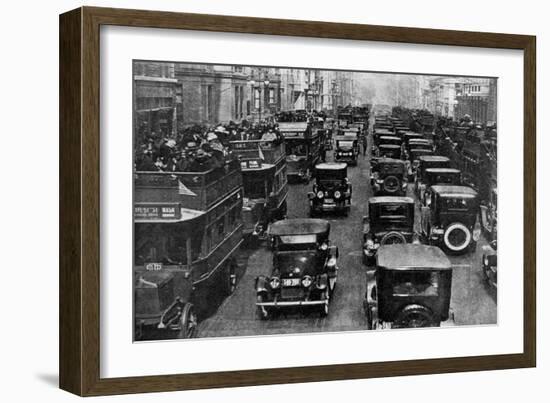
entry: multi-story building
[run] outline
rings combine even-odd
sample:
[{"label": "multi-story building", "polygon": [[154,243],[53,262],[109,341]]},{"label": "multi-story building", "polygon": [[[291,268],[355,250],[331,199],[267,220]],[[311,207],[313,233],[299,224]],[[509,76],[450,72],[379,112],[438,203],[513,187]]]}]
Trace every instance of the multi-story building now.
[{"label": "multi-story building", "polygon": [[178,112],[180,128],[194,124],[205,124],[212,125],[223,122],[239,121],[251,114],[250,100],[251,94],[249,90],[249,68],[241,66],[175,63],[175,74],[178,84],[178,99],[181,101],[178,106]]},{"label": "multi-story building", "polygon": [[475,78],[466,78],[456,84],[456,93],[455,114],[456,118],[460,118],[468,114],[474,122],[483,123],[492,122],[496,122],[497,118],[497,80],[492,78],[485,78],[481,79]]},{"label": "multi-story building", "polygon": [[166,137],[174,136],[176,134],[177,122],[177,91],[178,83],[175,77],[174,63],[166,63],[144,62],[139,61],[134,63],[133,77],[134,81],[134,135],[136,141],[141,141],[148,136],[157,137],[161,136]]}]

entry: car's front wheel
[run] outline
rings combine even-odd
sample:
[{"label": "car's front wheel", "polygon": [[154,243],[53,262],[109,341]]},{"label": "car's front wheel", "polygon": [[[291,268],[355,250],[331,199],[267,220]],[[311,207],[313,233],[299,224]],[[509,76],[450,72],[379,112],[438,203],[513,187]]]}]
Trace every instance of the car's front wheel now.
[{"label": "car's front wheel", "polygon": [[198,323],[198,319],[192,304],[188,303],[184,307],[179,321],[180,329],[178,333],[178,339],[187,339],[196,337]]}]

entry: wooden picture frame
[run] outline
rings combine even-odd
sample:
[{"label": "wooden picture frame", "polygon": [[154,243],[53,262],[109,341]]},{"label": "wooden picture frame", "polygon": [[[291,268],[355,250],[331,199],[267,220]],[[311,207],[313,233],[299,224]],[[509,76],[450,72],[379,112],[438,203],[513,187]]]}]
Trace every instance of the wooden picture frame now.
[{"label": "wooden picture frame", "polygon": [[[196,389],[335,380],[532,367],[536,365],[536,160],[535,128],[536,96],[536,41],[534,36],[471,32],[303,21],[86,7],[60,15],[60,337],[60,388],[82,396]],[[499,355],[319,366],[117,378],[100,378],[99,256],[100,232],[99,114],[100,30],[101,25],[108,25],[310,37],[524,50],[524,239],[523,298],[524,302],[523,353]]]}]

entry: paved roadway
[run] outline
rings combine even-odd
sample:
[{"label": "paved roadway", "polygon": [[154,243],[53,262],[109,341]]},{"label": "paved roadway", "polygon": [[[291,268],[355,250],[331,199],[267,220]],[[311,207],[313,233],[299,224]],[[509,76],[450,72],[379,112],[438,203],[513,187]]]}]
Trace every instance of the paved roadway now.
[{"label": "paved roadway", "polygon": [[[344,331],[349,330],[366,330],[366,322],[362,306],[366,285],[366,267],[361,263],[362,218],[366,213],[366,202],[371,195],[369,180],[370,172],[368,157],[360,156],[357,167],[348,167],[348,176],[353,186],[352,205],[349,217],[325,215],[331,224],[331,242],[339,247],[340,256],[338,260],[339,269],[337,286],[331,303],[328,317],[322,318],[318,313],[303,314],[296,312],[282,313],[266,321],[260,320],[256,315],[254,281],[259,274],[269,275],[272,257],[270,251],[264,246],[242,249],[239,258],[240,278],[236,291],[226,299],[213,316],[200,323],[198,337],[223,337],[234,336]],[[496,294],[484,284],[481,272],[481,257],[487,242],[482,238],[475,253],[463,256],[451,256],[450,259],[454,267],[451,303],[457,325],[495,324],[497,320]],[[308,217],[308,205],[307,192],[311,190],[312,184],[291,184],[288,199],[288,218]],[[416,220],[417,229],[419,225],[419,210],[417,209]],[[407,194],[413,196],[412,185]],[[327,161],[331,161],[331,154],[327,154]]]}]

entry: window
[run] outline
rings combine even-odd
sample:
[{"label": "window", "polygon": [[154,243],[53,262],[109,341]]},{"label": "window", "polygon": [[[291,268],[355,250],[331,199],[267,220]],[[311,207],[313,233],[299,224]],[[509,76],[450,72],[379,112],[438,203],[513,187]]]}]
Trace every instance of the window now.
[{"label": "window", "polygon": [[402,272],[393,272],[393,296],[408,296],[412,295],[423,296],[438,296],[439,275],[438,272],[409,272],[406,271]]},{"label": "window", "polygon": [[243,106],[244,92],[244,88],[245,87],[241,86],[239,88],[239,113],[238,118],[242,118],[243,116]]},{"label": "window", "polygon": [[234,117],[238,119],[240,117],[239,114],[239,106],[241,101],[240,98],[241,95],[240,88],[239,86],[235,86],[234,89]]},{"label": "window", "polygon": [[269,102],[270,104],[274,104],[275,102],[275,89],[273,88],[269,88]]},{"label": "window", "polygon": [[135,265],[143,265],[149,263],[178,264],[187,264],[187,251],[188,241],[183,231],[176,225],[150,224],[141,224],[135,224],[135,238],[134,242],[135,260]]},{"label": "window", "polygon": [[214,116],[214,100],[213,85],[208,85],[203,87],[203,102],[204,118],[207,122],[213,120]]},{"label": "window", "polygon": [[254,108],[256,109],[260,109],[260,92],[259,88],[255,88],[254,91]]}]

